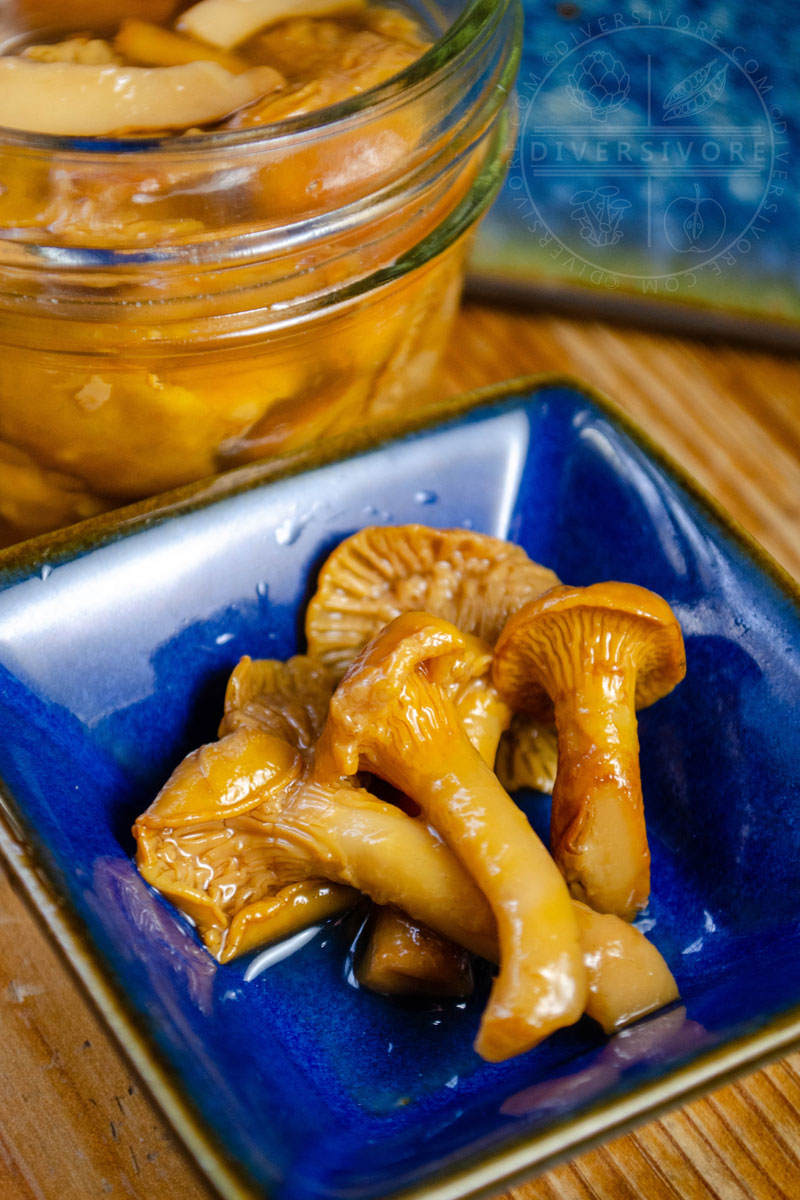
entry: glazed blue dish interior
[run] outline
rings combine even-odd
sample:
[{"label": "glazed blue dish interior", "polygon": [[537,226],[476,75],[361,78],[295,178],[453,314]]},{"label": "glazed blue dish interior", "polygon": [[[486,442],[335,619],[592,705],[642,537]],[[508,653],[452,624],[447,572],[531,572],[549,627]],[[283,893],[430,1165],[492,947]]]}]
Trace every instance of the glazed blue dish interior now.
[{"label": "glazed blue dish interior", "polygon": [[[800,617],[794,600],[736,537],[599,407],[576,389],[550,387],[473,410],[455,420],[340,462],[214,500],[127,533],[122,529],[26,576],[11,564],[0,579],[0,770],[9,807],[87,935],[134,1020],[211,1135],[249,1183],[278,1200],[368,1199],[408,1188],[423,1194],[432,1183],[675,1072],[716,1048],[752,1034],[800,1004],[800,800]],[[285,657],[302,650],[302,617],[320,565],[339,540],[365,525],[410,522],[467,527],[514,540],[573,585],[614,578],[643,585],[665,595],[680,619],[687,646],[687,678],[671,695],[640,715],[643,782],[653,858],[651,903],[638,922],[663,952],[679,984],[682,1002],[610,1039],[587,1018],[521,1058],[496,1066],[482,1062],[471,1048],[491,979],[489,967],[479,963],[475,995],[466,1002],[410,1003],[379,997],[353,985],[351,950],[359,928],[357,911],[275,948],[220,966],[207,954],[189,923],[141,881],[134,868],[131,826],[186,751],[215,736],[227,677],[240,656]],[[547,798],[528,792],[517,798],[546,837]]]}]

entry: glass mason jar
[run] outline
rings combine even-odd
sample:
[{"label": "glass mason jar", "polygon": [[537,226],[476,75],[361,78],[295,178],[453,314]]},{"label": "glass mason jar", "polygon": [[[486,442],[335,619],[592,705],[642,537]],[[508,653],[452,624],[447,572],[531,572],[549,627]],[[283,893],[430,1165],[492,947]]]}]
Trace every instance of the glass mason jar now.
[{"label": "glass mason jar", "polygon": [[[517,66],[521,25],[519,0],[446,0],[437,10],[448,27],[423,57],[387,83],[329,108],[263,127],[178,137],[62,138],[3,130],[0,146],[0,545],[48,530],[152,493],[417,408],[430,401],[433,377],[457,307],[470,231],[502,183],[510,143],[507,101]],[[68,18],[74,30],[111,23],[131,6],[89,0]],[[27,0],[37,28],[64,27],[64,11],[48,23],[47,0]],[[137,16],[157,15],[162,0],[137,5]],[[3,43],[15,32],[0,25]]]}]

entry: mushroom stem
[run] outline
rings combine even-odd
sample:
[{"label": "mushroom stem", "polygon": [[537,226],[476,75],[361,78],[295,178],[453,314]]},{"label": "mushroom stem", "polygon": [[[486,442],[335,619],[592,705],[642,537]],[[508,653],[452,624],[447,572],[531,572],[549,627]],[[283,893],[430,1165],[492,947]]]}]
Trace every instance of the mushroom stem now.
[{"label": "mushroom stem", "polygon": [[327,786],[313,781],[302,788],[288,811],[275,824],[274,837],[302,849],[310,860],[312,873],[358,888],[379,905],[394,904],[415,919],[483,957],[491,959],[496,943],[493,919],[479,888],[437,834],[421,821],[411,819],[399,809],[375,799],[369,793],[348,787]]},{"label": "mushroom stem", "polygon": [[553,797],[552,850],[575,895],[595,908],[630,919],[647,901],[649,893],[649,860],[638,757],[637,709],[648,706],[670,692],[686,673],[681,627],[665,599],[637,585],[610,581],[583,588],[558,587],[525,605],[509,619],[496,644],[492,676],[501,695],[514,707],[541,720],[555,714],[559,753]]},{"label": "mushroom stem", "polygon": [[650,888],[650,860],[642,802],[637,721],[635,708],[636,672],[631,665],[599,673],[590,666],[571,675],[570,687],[554,689],[553,697],[558,738],[558,771],[554,787],[551,824],[551,849],[573,895],[603,912],[614,912],[629,920],[647,901]]},{"label": "mushroom stem", "polygon": [[556,1029],[577,1021],[585,1008],[586,990],[574,914],[562,881],[547,850],[533,832],[524,814],[513,802],[467,739],[454,739],[440,759],[405,763],[405,787],[456,853],[485,896],[497,922],[500,967],[476,1042],[476,1050],[489,1061],[499,1061],[533,1047]]},{"label": "mushroom stem", "polygon": [[[501,964],[476,1042],[476,1050],[490,1061],[499,1061],[530,1049],[556,1029],[577,1022],[586,1004],[586,981],[575,917],[564,880],[532,828],[471,743],[459,719],[450,688],[454,676],[480,675],[488,664],[485,644],[426,614],[412,613],[397,617],[357,659],[333,696],[327,723],[317,747],[315,774],[322,780],[351,775],[364,766],[410,796],[451,847],[484,894],[497,922]],[[404,909],[437,929],[435,921]]]},{"label": "mushroom stem", "polygon": [[576,900],[574,904],[587,973],[589,990],[585,1013],[598,1022],[608,1035],[679,998],[678,988],[668,966],[658,950],[638,929],[612,914],[599,914]]},{"label": "mushroom stem", "polygon": [[[135,824],[141,875],[195,920],[209,950],[222,962],[333,914],[352,903],[353,894],[341,884],[356,885],[379,903],[399,902],[417,920],[490,961],[498,961],[500,951],[495,918],[482,892],[460,861],[432,829],[360,789],[302,781],[294,748],[261,731],[244,728],[192,754],[179,766],[150,809]],[[674,999],[674,983],[658,952],[637,930],[612,916],[601,916],[572,901],[589,983],[586,1011],[608,1030]]]},{"label": "mushroom stem", "polygon": [[243,727],[189,755],[176,769],[152,805],[135,823],[139,867],[144,877],[192,916],[215,954],[222,944],[222,934],[245,908],[256,904],[253,919],[266,917],[267,902],[289,884],[323,879],[356,887],[380,904],[394,904],[446,936],[457,933],[464,946],[485,957],[490,955],[495,941],[493,919],[479,888],[435,832],[363,790],[337,782],[332,787],[302,780],[302,758],[291,745],[258,729]]}]

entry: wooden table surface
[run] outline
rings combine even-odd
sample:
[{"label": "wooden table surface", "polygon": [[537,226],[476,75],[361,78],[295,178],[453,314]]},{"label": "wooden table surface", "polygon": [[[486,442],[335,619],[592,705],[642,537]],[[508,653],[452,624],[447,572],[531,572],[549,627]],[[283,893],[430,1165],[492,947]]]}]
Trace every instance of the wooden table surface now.
[{"label": "wooden table surface", "polygon": [[[538,370],[569,371],[606,391],[675,457],[797,578],[800,573],[800,360],[731,345],[708,344],[542,314],[471,304],[461,313],[444,375],[447,393]],[[0,885],[0,1192],[1,1200],[90,1200],[95,1197],[132,1197],[136,1200],[210,1200],[214,1193],[199,1176],[60,959],[2,873]],[[785,1059],[506,1193],[515,1200],[706,1200],[797,1200],[800,1190],[800,1053]]]}]

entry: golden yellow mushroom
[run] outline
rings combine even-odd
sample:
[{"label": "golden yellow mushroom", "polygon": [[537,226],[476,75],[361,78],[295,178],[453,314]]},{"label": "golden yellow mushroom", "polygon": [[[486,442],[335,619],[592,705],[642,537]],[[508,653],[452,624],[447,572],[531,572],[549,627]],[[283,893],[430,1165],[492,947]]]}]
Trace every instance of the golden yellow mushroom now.
[{"label": "golden yellow mushroom", "polygon": [[181,762],[148,810],[136,821],[137,863],[143,876],[193,920],[208,949],[222,962],[262,942],[274,940],[351,905],[357,897],[350,889],[333,887],[326,880],[306,879],[291,870],[291,864],[276,862],[275,849],[266,843],[262,832],[264,823],[303,777],[303,761],[292,746],[263,732],[243,728],[208,746],[201,747]]},{"label": "golden yellow mushroom", "polygon": [[[180,765],[148,811],[137,820],[138,864],[143,876],[195,921],[208,949],[222,962],[342,911],[353,903],[357,894],[348,884],[359,884],[384,906],[400,895],[406,908],[440,935],[494,962],[499,957],[495,917],[463,865],[432,830],[360,790],[305,783],[303,768],[293,748],[259,731],[243,729],[193,753]],[[677,992],[658,951],[636,930],[615,917],[599,915],[573,901],[588,981],[587,1013],[610,1031],[669,1002]],[[399,961],[398,946],[391,946],[392,931],[389,927],[377,947],[391,953],[379,963],[385,990],[391,990],[388,972],[417,972],[424,953]]]},{"label": "golden yellow mushroom", "polygon": [[[307,609],[306,632],[310,654],[326,663],[339,679],[353,658],[384,625],[403,612],[421,610],[450,621],[462,631],[494,643],[510,615],[524,604],[560,582],[552,571],[532,561],[521,547],[483,533],[458,529],[440,530],[417,524],[368,528],[348,537],[331,553],[320,574],[317,590]],[[550,792],[546,780],[555,774],[555,749],[548,730],[527,718],[517,719],[512,741],[506,733],[500,739],[498,755],[501,771],[513,761],[514,771],[505,785],[508,791],[527,786]],[[482,705],[496,706],[497,698],[489,678],[480,681],[484,699],[476,699],[475,716],[468,716],[464,703],[459,707],[473,742],[479,737],[487,747],[494,733],[491,727],[483,735],[477,727]]]},{"label": "golden yellow mushroom", "polygon": [[374,906],[367,927],[368,940],[356,965],[356,977],[358,982],[376,992],[393,995],[432,996],[456,998],[469,996],[473,990],[473,976],[470,958],[462,948],[428,928],[415,923],[397,909]]},{"label": "golden yellow mushroom", "polygon": [[175,66],[198,61],[215,62],[234,74],[240,74],[248,69],[248,63],[233,54],[189,37],[182,36],[152,23],[134,18],[126,18],[122,23],[114,40],[114,49],[129,63],[146,66]]},{"label": "golden yellow mushroom", "polygon": [[338,680],[359,652],[391,620],[408,611],[424,611],[450,622],[464,632],[494,643],[512,612],[559,582],[552,571],[533,562],[520,547],[488,535],[462,529],[440,530],[417,524],[399,526],[369,527],[344,540],[328,558],[320,573],[317,589],[308,606],[305,625],[309,654],[327,665]]},{"label": "golden yellow mushroom", "polygon": [[[225,714],[219,728],[220,738],[242,727],[256,728],[283,739],[299,751],[308,770],[313,762],[314,748],[324,726],[334,683],[326,668],[305,655],[297,655],[287,661],[242,658],[229,679],[225,699]],[[361,984],[376,991],[438,995],[464,995],[465,978],[470,974],[463,949],[415,923],[396,908],[382,907],[370,918],[358,974]],[[279,917],[263,904],[235,918],[224,945],[227,958],[252,947],[267,928],[272,938]],[[478,716],[479,735],[487,745],[488,761],[493,759],[500,724],[508,721],[508,709],[492,688],[496,704],[481,705],[479,710],[468,683],[458,695],[469,717]],[[293,931],[292,918],[305,921],[307,910],[296,901],[289,907],[280,907],[286,935]],[[246,926],[247,937],[239,936]]]},{"label": "golden yellow mushroom", "polygon": [[545,720],[553,713],[558,733],[558,768],[553,793],[551,849],[574,895],[601,911],[614,913],[629,919],[647,903],[650,888],[649,855],[641,788],[636,709],[651,704],[671,690],[686,674],[681,629],[667,602],[653,593],[635,585],[609,581],[584,588],[557,587],[520,609],[509,621],[496,644],[492,678],[511,706]]},{"label": "golden yellow mushroom", "polygon": [[298,16],[320,17],[339,12],[343,14],[361,11],[366,0],[200,0],[182,14],[177,23],[179,29],[202,41],[227,50],[242,43],[267,26]]},{"label": "golden yellow mushroom", "polygon": [[0,547],[59,526],[66,525],[93,516],[112,507],[112,501],[91,494],[81,480],[65,472],[42,467],[27,452],[0,440]]},{"label": "golden yellow mushroom", "polygon": [[450,695],[451,686],[487,673],[492,653],[486,642],[462,633],[449,623],[424,613],[406,613],[392,621],[358,657],[334,693],[326,726],[318,745],[315,770],[319,778],[332,781],[368,769],[411,796],[452,848],[486,896],[497,923],[500,948],[500,967],[475,1045],[481,1055],[495,1062],[523,1052],[558,1028],[576,1022],[585,1008],[586,984],[575,916],[562,877],[523,814],[503,789],[465,733]]},{"label": "golden yellow mushroom", "polygon": [[[181,763],[149,809],[135,823],[139,868],[144,877],[194,920],[209,949],[222,959],[232,956],[226,949],[226,937],[235,918],[248,908],[248,949],[257,943],[259,910],[268,928],[261,940],[273,935],[274,914],[265,901],[277,897],[287,885],[324,880],[347,886],[337,895],[342,907],[354,901],[356,887],[380,904],[397,904],[413,917],[448,936],[456,931],[470,949],[485,956],[493,943],[491,917],[481,893],[441,840],[429,828],[362,790],[339,782],[329,785],[306,780],[303,759],[292,746],[260,730],[244,727],[192,753]],[[452,895],[458,894],[462,908],[453,912]],[[330,908],[328,892],[321,900]],[[320,917],[309,909],[312,922]]]},{"label": "golden yellow mushroom", "polygon": [[661,954],[638,929],[613,914],[600,914],[580,902],[574,901],[590,990],[585,1012],[600,1024],[605,1032],[609,1034],[678,999],[677,985]]},{"label": "golden yellow mushroom", "polygon": [[173,67],[145,67],[67,62],[42,62],[19,56],[0,57],[0,124],[16,129],[47,134],[73,136],[97,136],[122,132],[182,129],[214,122],[281,86],[284,78],[270,66],[253,67],[237,76],[216,63],[196,61]]},{"label": "golden yellow mushroom", "polygon": [[333,689],[333,680],[326,668],[305,655],[297,655],[284,662],[279,660],[242,658],[230,676],[224,700],[224,715],[219,728],[220,737],[242,727],[256,728],[281,738],[295,747],[309,765],[313,757],[314,748],[324,726]]}]

